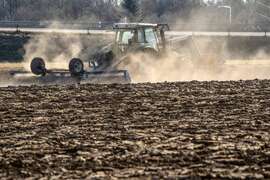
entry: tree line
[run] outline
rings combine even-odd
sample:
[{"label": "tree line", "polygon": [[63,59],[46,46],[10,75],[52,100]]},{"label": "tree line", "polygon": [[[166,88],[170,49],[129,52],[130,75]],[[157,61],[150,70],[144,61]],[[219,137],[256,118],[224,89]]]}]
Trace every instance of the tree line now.
[{"label": "tree line", "polygon": [[188,21],[206,23],[228,23],[228,10],[219,7],[223,5],[231,6],[232,8],[233,23],[266,23],[270,22],[270,0],[210,0],[206,1],[202,0],[0,0],[0,20],[32,20],[36,21],[49,20],[57,20],[61,21],[74,20],[93,22],[100,21],[105,22],[118,21],[122,21],[126,20],[133,21],[162,22],[169,21]]}]

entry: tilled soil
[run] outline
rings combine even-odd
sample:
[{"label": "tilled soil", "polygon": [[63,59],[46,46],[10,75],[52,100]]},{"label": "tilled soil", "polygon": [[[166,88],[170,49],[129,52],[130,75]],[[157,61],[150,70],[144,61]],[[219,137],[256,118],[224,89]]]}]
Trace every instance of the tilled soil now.
[{"label": "tilled soil", "polygon": [[256,81],[206,82],[195,82],[124,85],[97,85],[30,87],[12,87],[0,88],[0,125],[0,178],[40,178],[45,177],[54,179],[67,178],[71,179],[82,178],[200,178],[270,179],[270,80]]}]

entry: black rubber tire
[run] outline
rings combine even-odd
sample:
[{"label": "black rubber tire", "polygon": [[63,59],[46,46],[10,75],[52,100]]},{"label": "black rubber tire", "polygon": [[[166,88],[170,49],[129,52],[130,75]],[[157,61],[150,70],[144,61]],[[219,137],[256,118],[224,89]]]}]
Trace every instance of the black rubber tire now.
[{"label": "black rubber tire", "polygon": [[36,75],[42,75],[42,76],[46,75],[46,70],[45,61],[41,58],[39,57],[34,58],[31,62],[30,69],[31,67],[31,72]]},{"label": "black rubber tire", "polygon": [[83,74],[84,72],[84,65],[81,59],[77,58],[73,58],[73,60],[72,58],[69,64],[69,72],[70,72],[72,76],[79,76]]}]

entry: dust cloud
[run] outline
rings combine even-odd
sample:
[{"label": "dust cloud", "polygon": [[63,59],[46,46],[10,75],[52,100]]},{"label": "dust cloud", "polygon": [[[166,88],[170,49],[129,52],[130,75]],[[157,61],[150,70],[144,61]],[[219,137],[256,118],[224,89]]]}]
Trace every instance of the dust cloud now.
[{"label": "dust cloud", "polygon": [[25,59],[25,68],[29,70],[29,65],[31,60],[36,57],[41,57],[45,60],[47,64],[46,64],[48,68],[67,68],[68,61],[73,57],[78,57],[81,51],[82,47],[81,42],[79,38],[75,36],[69,36],[61,37],[58,35],[37,35],[32,38],[29,43],[25,46],[26,52],[24,59]]},{"label": "dust cloud", "polygon": [[[140,66],[143,66],[139,68],[138,61],[140,61],[141,57],[133,57],[134,61],[128,67],[133,75],[135,82],[151,82],[174,81],[190,81],[194,80],[205,81],[217,80],[218,81],[239,80],[262,79],[270,79],[270,56],[260,39],[253,42],[248,38],[249,45],[245,46],[246,41],[240,38],[235,38],[233,49],[236,53],[232,56],[231,39],[228,37],[189,37],[193,41],[192,46],[189,42],[179,46],[180,42],[170,42],[172,50],[169,50],[168,54],[160,60],[148,58],[147,62],[141,62]],[[212,12],[199,11],[193,10],[189,17],[184,19],[177,17],[170,20],[174,24],[170,24],[173,29],[204,31],[206,30],[211,31],[227,31],[229,27],[225,24],[214,27],[212,22],[219,22],[219,20],[225,20],[223,16],[213,16]],[[188,49],[190,52],[183,52],[183,49]],[[209,24],[212,24],[210,28]]]},{"label": "dust cloud", "polygon": [[[29,65],[32,59],[36,57],[40,57],[44,59],[46,63],[46,67],[49,69],[67,69],[69,62],[72,58],[80,58],[86,61],[89,57],[93,54],[101,47],[105,45],[111,41],[111,36],[106,37],[85,35],[68,34],[68,33],[63,34],[51,33],[47,34],[40,34],[32,36],[30,40],[24,47],[25,51],[24,60],[23,64],[25,69],[29,71],[30,67]],[[53,23],[47,28],[52,29],[57,29],[63,27],[62,23]]]},{"label": "dust cloud", "polygon": [[[269,73],[270,65],[269,56],[264,53],[264,57],[269,59],[263,60],[234,60],[226,59],[226,56],[220,56],[221,52],[212,53],[201,53],[199,57],[192,59],[192,55],[184,55],[174,51],[170,51],[166,56],[160,58],[160,59],[148,57],[141,57],[145,55],[133,55],[130,61],[125,67],[130,73],[134,83],[149,82],[161,82],[168,81],[166,82],[183,81],[191,81],[195,80],[202,81],[210,81],[214,80],[219,81],[241,80],[262,79],[270,79],[270,71]],[[253,58],[258,57],[256,53]],[[260,51],[260,56],[262,53]]]}]

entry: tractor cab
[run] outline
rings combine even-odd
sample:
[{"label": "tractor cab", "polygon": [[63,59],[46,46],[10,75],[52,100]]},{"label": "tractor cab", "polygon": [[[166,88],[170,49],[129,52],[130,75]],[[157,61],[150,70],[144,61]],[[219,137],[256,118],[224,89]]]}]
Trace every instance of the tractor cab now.
[{"label": "tractor cab", "polygon": [[114,51],[117,54],[125,54],[129,52],[139,51],[147,48],[153,50],[158,53],[162,52],[166,49],[166,45],[164,32],[166,27],[168,30],[168,25],[158,24],[133,23],[118,23],[114,25],[114,29],[116,32],[115,40]]}]

